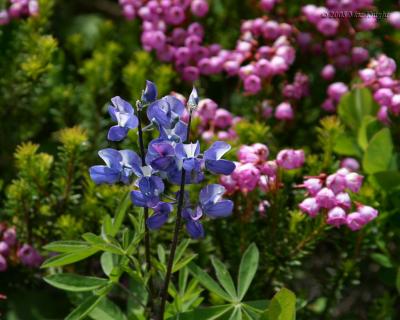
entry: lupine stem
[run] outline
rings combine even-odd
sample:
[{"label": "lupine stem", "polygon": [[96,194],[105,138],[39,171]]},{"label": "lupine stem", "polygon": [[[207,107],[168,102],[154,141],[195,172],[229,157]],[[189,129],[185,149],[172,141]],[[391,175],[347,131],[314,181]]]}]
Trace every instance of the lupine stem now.
[{"label": "lupine stem", "polygon": [[[165,306],[168,295],[168,291],[169,283],[171,278],[173,265],[175,254],[179,239],[179,234],[182,224],[182,213],[184,196],[185,188],[185,171],[182,167],[181,182],[179,195],[178,202],[177,215],[176,220],[173,237],[171,245],[170,253],[167,266],[167,270],[161,295],[161,303],[160,307],[159,320],[163,320],[164,316]],[[188,142],[190,138],[191,114],[190,110],[187,130],[186,141],[184,142]]]},{"label": "lupine stem", "polygon": [[[149,214],[148,207],[144,207],[144,215],[145,237],[144,236],[145,251],[146,269],[150,275],[149,279],[150,303],[152,303],[153,289],[152,279],[151,275],[151,271],[152,265],[151,267],[150,248],[150,236],[148,227],[146,223],[147,219],[149,218]],[[139,140],[140,154],[142,163],[142,167],[146,165],[145,160],[145,151],[143,138],[143,134],[140,111],[141,111],[141,106],[142,105],[138,104],[138,132]]]}]

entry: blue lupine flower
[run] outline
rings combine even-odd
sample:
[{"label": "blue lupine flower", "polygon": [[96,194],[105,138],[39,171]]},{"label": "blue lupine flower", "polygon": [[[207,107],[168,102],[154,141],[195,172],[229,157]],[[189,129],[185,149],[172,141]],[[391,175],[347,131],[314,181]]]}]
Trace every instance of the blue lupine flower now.
[{"label": "blue lupine flower", "polygon": [[164,202],[160,202],[153,208],[154,214],[148,218],[146,222],[148,227],[153,230],[161,228],[167,221],[169,217],[169,214],[172,212],[173,208],[172,204]]},{"label": "blue lupine flower", "polygon": [[148,118],[151,122],[155,122],[159,127],[159,128],[172,129],[174,128],[180,117],[184,113],[185,107],[182,102],[178,99],[172,96],[167,96],[154,102],[148,107],[147,114]]},{"label": "blue lupine flower", "polygon": [[164,139],[178,143],[186,140],[187,130],[187,124],[180,120],[175,124],[175,126],[174,127],[170,129],[162,127],[163,126],[159,127],[160,135],[160,139]]},{"label": "blue lupine flower", "polygon": [[216,184],[210,184],[205,187],[200,191],[199,198],[199,204],[203,212],[207,215],[214,218],[226,217],[232,214],[233,207],[233,202],[230,200],[223,200],[222,197],[226,190],[222,185]]},{"label": "blue lupine flower", "polygon": [[205,233],[204,230],[202,223],[199,221],[203,214],[200,207],[198,207],[194,210],[190,208],[185,208],[182,212],[182,216],[185,221],[185,223],[187,231],[192,238],[196,239],[201,238],[203,238]]},{"label": "blue lupine flower", "polygon": [[185,170],[185,171],[189,173],[193,171],[200,172],[201,168],[201,162],[198,158],[198,157],[200,153],[200,145],[198,141],[195,143],[191,143],[187,144],[179,143],[176,145],[175,150],[177,158],[181,161],[181,165]]},{"label": "blue lupine flower", "polygon": [[163,192],[165,187],[163,182],[161,178],[155,175],[151,167],[145,166],[146,167],[141,167],[139,171],[135,171],[135,174],[140,177],[137,183],[139,190],[135,190],[131,192],[131,199],[134,204],[141,207],[155,207],[160,201],[160,196]]},{"label": "blue lupine flower", "polygon": [[168,172],[172,170],[176,167],[176,159],[175,150],[173,145],[171,141],[166,140],[162,139],[155,139],[149,143],[148,151],[146,155],[146,163],[154,169],[159,171]]},{"label": "blue lupine flower", "polygon": [[124,139],[128,133],[129,129],[135,129],[138,125],[138,120],[134,113],[133,107],[129,103],[118,96],[111,99],[112,103],[109,107],[109,113],[113,121],[117,122],[118,124],[110,128],[108,134],[108,139],[111,141],[120,141]]},{"label": "blue lupine flower", "polygon": [[112,184],[121,181],[126,184],[130,183],[129,182],[129,178],[132,174],[138,170],[141,161],[138,155],[134,151],[128,150],[123,150],[119,151],[111,148],[107,148],[99,151],[98,154],[103,160],[106,164],[105,166],[103,165],[92,166],[89,170],[90,175],[92,179],[96,184],[100,184],[105,183]]},{"label": "blue lupine flower", "polygon": [[141,100],[145,103],[150,103],[156,100],[158,92],[157,93],[157,88],[155,84],[153,82],[146,80],[146,85],[145,89],[142,94]]},{"label": "blue lupine flower", "polygon": [[231,149],[231,147],[228,143],[220,141],[215,141],[211,146],[204,154],[205,166],[208,170],[216,174],[221,174],[228,175],[233,172],[235,168],[235,164],[231,161],[221,159],[223,155]]}]

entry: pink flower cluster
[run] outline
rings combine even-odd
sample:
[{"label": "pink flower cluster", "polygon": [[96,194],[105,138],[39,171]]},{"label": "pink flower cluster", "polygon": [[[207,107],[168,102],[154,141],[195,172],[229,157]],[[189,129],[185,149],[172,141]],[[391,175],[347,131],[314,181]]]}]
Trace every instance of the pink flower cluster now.
[{"label": "pink flower cluster", "polygon": [[246,145],[241,146],[237,154],[238,162],[235,163],[236,167],[233,173],[228,176],[221,176],[220,182],[226,189],[228,194],[232,194],[239,191],[245,194],[254,190],[258,187],[263,192],[279,188],[277,177],[278,168],[289,170],[298,168],[302,166],[304,162],[304,152],[300,150],[285,149],[278,153],[276,160],[268,160],[269,154],[269,148],[265,145],[260,143],[256,143],[250,146]]},{"label": "pink flower cluster", "polygon": [[348,87],[345,83],[341,82],[336,82],[331,84],[330,84],[327,89],[327,94],[328,96],[324,102],[323,101],[322,108],[326,111],[331,112],[335,112],[338,104],[342,96],[349,91]]},{"label": "pink flower cluster", "polygon": [[[196,22],[188,23],[189,10],[194,16],[203,17],[208,13],[208,3],[204,0],[189,0],[185,1],[173,0],[163,0],[159,1],[153,0],[120,0],[125,18],[132,19],[137,16],[142,20],[142,30],[141,41],[144,49],[148,51],[155,50],[159,59],[166,62],[173,62],[176,68],[181,74],[184,80],[191,81],[197,80],[200,75],[210,75],[225,72],[231,76],[238,76],[243,80],[245,92],[254,94],[262,90],[262,81],[284,73],[295,60],[295,50],[289,42],[289,37],[292,33],[292,27],[288,24],[262,18],[244,21],[241,27],[241,35],[234,50],[224,50],[219,44],[203,45],[204,31],[202,25]],[[272,2],[263,1],[260,5],[264,8],[273,8]]]},{"label": "pink flower cluster", "polygon": [[33,16],[37,16],[39,13],[39,4],[37,0],[10,0],[11,5],[6,9],[0,11],[0,25],[5,25],[9,23],[13,19],[17,19],[22,17]]},{"label": "pink flower cluster", "polygon": [[311,217],[317,216],[323,208],[327,211],[327,217],[326,222],[331,225],[338,227],[344,225],[354,231],[358,230],[378,216],[378,211],[371,207],[359,203],[355,203],[356,210],[351,213],[353,205],[349,192],[357,193],[360,189],[363,181],[363,176],[351,170],[358,167],[358,162],[350,158],[342,162],[343,167],[333,174],[327,176],[323,174],[313,177],[306,177],[306,179],[301,187],[305,188],[309,196],[300,203],[299,207],[301,211],[307,214]]},{"label": "pink flower cluster", "polygon": [[228,110],[218,107],[217,103],[210,99],[204,99],[199,101],[198,107],[195,113],[194,112],[194,117],[200,120],[199,130],[202,136],[202,139],[206,141],[210,141],[215,137],[220,140],[233,140],[237,138],[237,135],[235,131],[235,125],[240,122],[241,118],[236,116],[234,117]]},{"label": "pink flower cluster", "polygon": [[380,105],[380,109],[378,113],[378,118],[384,123],[389,124],[389,114],[396,116],[400,116],[400,84],[399,80],[395,78],[396,62],[391,58],[381,53],[377,58],[371,60],[367,67],[359,71],[359,75],[364,85],[370,88],[373,92],[375,101]]},{"label": "pink flower cluster", "polygon": [[5,272],[8,268],[8,260],[14,260],[18,261],[23,265],[29,267],[39,267],[42,262],[42,258],[38,252],[31,246],[27,244],[20,245],[17,240],[16,231],[14,227],[7,228],[4,224],[0,224],[0,272]]}]

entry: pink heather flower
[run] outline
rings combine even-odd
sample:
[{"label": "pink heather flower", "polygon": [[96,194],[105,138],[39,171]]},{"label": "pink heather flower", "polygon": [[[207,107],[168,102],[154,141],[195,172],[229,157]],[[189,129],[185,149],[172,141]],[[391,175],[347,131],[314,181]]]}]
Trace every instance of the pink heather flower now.
[{"label": "pink heather flower", "polygon": [[360,30],[365,31],[369,31],[374,29],[378,26],[376,17],[372,16],[373,15],[369,15],[361,18],[357,26]]},{"label": "pink heather flower", "polygon": [[288,170],[293,169],[300,168],[304,163],[304,151],[302,150],[284,149],[278,153],[276,160],[277,164],[281,167]]},{"label": "pink heather flower", "polygon": [[231,175],[221,175],[219,181],[221,185],[225,187],[226,191],[226,194],[230,195],[234,193],[235,192],[237,188],[237,184],[236,180],[233,179]]},{"label": "pink heather flower", "polygon": [[341,192],[336,195],[336,205],[342,207],[342,208],[347,210],[351,208],[351,200],[349,194],[345,192]]},{"label": "pink heather flower", "polygon": [[266,59],[262,58],[256,62],[256,74],[262,78],[266,78],[272,75],[273,71],[273,69],[270,62]]},{"label": "pink heather flower", "polygon": [[273,73],[274,74],[276,75],[284,73],[288,69],[288,65],[286,61],[282,57],[278,56],[274,56],[270,61]]},{"label": "pink heather flower", "polygon": [[377,117],[379,121],[386,125],[388,125],[390,124],[390,120],[388,112],[388,107],[386,106],[381,106],[379,110],[378,109]]},{"label": "pink heather flower", "polygon": [[214,132],[210,130],[206,131],[205,130],[202,134],[202,139],[206,141],[210,141],[212,140],[214,136]]},{"label": "pink heather flower", "polygon": [[389,14],[387,19],[389,23],[390,24],[397,29],[400,29],[400,12],[398,11],[394,11],[396,12],[392,12]]},{"label": "pink heather flower", "polygon": [[16,231],[14,227],[12,228],[8,228],[8,229],[4,231],[3,236],[3,241],[7,243],[10,247],[13,247],[16,243]]},{"label": "pink heather flower", "polygon": [[310,195],[315,196],[318,191],[321,190],[322,186],[322,182],[321,179],[316,178],[312,178],[305,180],[303,184],[305,185],[304,186],[307,190]]},{"label": "pink heather flower", "polygon": [[[187,31],[190,35],[195,35],[202,39],[204,36],[205,31],[204,30],[203,26],[199,23],[197,22],[193,22],[195,23],[192,23],[188,26]],[[218,49],[217,51],[219,51]]]},{"label": "pink heather flower", "polygon": [[387,88],[380,88],[373,95],[375,100],[381,105],[390,105],[393,96],[393,92],[391,89]]},{"label": "pink heather flower", "polygon": [[193,0],[190,7],[192,14],[198,17],[204,17],[207,13],[209,9],[209,7],[207,1],[203,0]]},{"label": "pink heather flower", "polygon": [[312,4],[308,4],[308,5],[302,7],[302,13],[306,16],[307,20],[313,23],[317,23],[322,17],[321,15],[318,7]]},{"label": "pink heather flower", "polygon": [[349,157],[345,158],[340,162],[340,167],[342,168],[346,168],[351,171],[355,171],[359,170],[360,166],[359,162],[356,159]]},{"label": "pink heather flower", "polygon": [[183,8],[179,6],[175,5],[176,6],[172,6],[166,10],[165,15],[165,19],[168,24],[174,25],[178,25],[182,23],[185,19],[185,14]]},{"label": "pink heather flower", "polygon": [[336,227],[338,227],[341,225],[346,224],[346,212],[340,207],[335,207],[328,211],[327,223]]},{"label": "pink heather flower", "polygon": [[378,215],[378,211],[375,209],[369,206],[363,205],[359,205],[357,208],[357,210],[360,214],[362,219],[364,220],[365,224],[375,219]]},{"label": "pink heather flower", "polygon": [[37,16],[39,13],[39,5],[37,1],[35,0],[30,0],[28,3],[28,7],[29,15],[33,16]]},{"label": "pink heather flower", "polygon": [[396,115],[398,115],[400,112],[400,94],[394,94],[391,100],[390,107],[391,111]]},{"label": "pink heather flower", "polygon": [[235,60],[225,61],[223,68],[224,66],[225,73],[226,71],[228,75],[231,76],[238,74],[240,67],[240,62]]},{"label": "pink heather flower", "polygon": [[244,79],[244,87],[245,91],[250,93],[254,94],[258,93],[261,89],[261,79],[256,75],[253,74],[248,76]]},{"label": "pink heather flower", "polygon": [[2,10],[1,12],[0,10],[0,25],[5,25],[9,23],[10,22],[10,18],[8,12],[6,10]]},{"label": "pink heather flower", "polygon": [[252,145],[253,148],[255,153],[257,154],[260,162],[266,161],[269,155],[269,150],[267,146],[263,144],[259,143],[256,143]]},{"label": "pink heather flower", "polygon": [[275,112],[275,116],[278,120],[282,120],[287,121],[292,120],[294,117],[294,113],[291,104],[287,102],[283,102],[277,106]]},{"label": "pink heather flower", "polygon": [[197,67],[192,66],[188,66],[184,68],[182,75],[183,80],[187,81],[192,82],[196,81],[199,77],[199,71]]},{"label": "pink heather flower", "polygon": [[366,68],[359,71],[359,75],[361,79],[364,83],[368,85],[369,84],[373,83],[376,79],[376,75],[375,70],[370,68]]},{"label": "pink heather flower", "polygon": [[323,208],[329,209],[333,208],[336,204],[335,194],[334,193],[331,189],[326,188],[322,188],[316,195],[316,200],[319,206]]},{"label": "pink heather flower", "polygon": [[386,76],[378,79],[378,85],[384,88],[392,88],[396,87],[397,83],[397,81],[390,77]]},{"label": "pink heather flower", "polygon": [[215,118],[216,110],[218,109],[218,105],[213,100],[209,99],[203,99],[199,101],[198,108],[197,107],[196,113],[200,118],[206,122],[214,119]]},{"label": "pink heather flower", "polygon": [[326,180],[326,186],[330,189],[336,194],[342,191],[346,188],[346,180],[345,175],[344,175],[336,173],[328,176]]},{"label": "pink heather flower", "polygon": [[270,207],[270,203],[266,200],[264,200],[260,202],[258,206],[258,210],[261,216],[265,216],[266,210]]},{"label": "pink heather flower", "polygon": [[256,164],[260,160],[258,155],[254,147],[253,146],[243,145],[239,148],[239,150],[237,154],[238,160],[243,163],[251,163]]},{"label": "pink heather flower", "polygon": [[320,207],[317,202],[315,198],[307,198],[303,200],[299,205],[300,210],[305,213],[312,217],[315,217],[318,213],[320,209]]},{"label": "pink heather flower", "polygon": [[319,32],[326,36],[332,36],[336,34],[339,26],[339,22],[337,20],[329,18],[322,18],[317,24],[317,28]]},{"label": "pink heather flower", "polygon": [[362,216],[359,212],[354,212],[347,215],[346,220],[346,224],[352,231],[356,231],[362,228],[365,224],[364,220]]},{"label": "pink heather flower", "polygon": [[259,187],[261,191],[266,192],[269,190],[269,177],[265,175],[261,175],[259,180],[258,183],[258,187]]},{"label": "pink heather flower", "polygon": [[275,160],[271,160],[273,161],[268,161],[261,164],[259,168],[262,174],[272,177],[276,175],[277,169],[277,164]]},{"label": "pink heather flower", "polygon": [[214,120],[214,124],[217,128],[221,129],[225,129],[230,126],[232,125],[233,118],[231,113],[228,111],[224,109],[220,108],[221,109],[217,109],[215,115]]},{"label": "pink heather flower", "polygon": [[321,107],[326,111],[329,112],[334,112],[336,109],[336,104],[333,100],[333,99],[328,98],[327,100],[326,98]]},{"label": "pink heather flower", "polygon": [[386,57],[388,56],[381,54],[383,55],[380,55],[375,63],[375,69],[376,73],[379,77],[388,76],[392,76],[396,70],[396,63],[392,58]]},{"label": "pink heather flower", "polygon": [[368,60],[369,56],[369,54],[368,50],[362,47],[354,47],[352,50],[351,55],[352,61],[357,64],[360,64]]},{"label": "pink heather flower", "polygon": [[348,86],[342,82],[336,82],[334,83],[333,83],[328,87],[327,92],[330,98],[332,98],[334,101],[339,102],[340,98],[346,93],[348,92]]},{"label": "pink heather flower", "polygon": [[30,267],[39,267],[42,261],[42,258],[35,248],[27,244],[25,244],[17,251],[17,256],[20,260],[23,265]]},{"label": "pink heather flower", "polygon": [[336,71],[334,66],[330,64],[329,64],[325,66],[324,67],[321,72],[321,77],[326,80],[329,81],[330,81],[334,78]]},{"label": "pink heather flower", "polygon": [[130,5],[128,4],[123,6],[123,16],[128,20],[132,20],[134,19],[136,15],[136,11],[133,5]]},{"label": "pink heather flower", "polygon": [[217,134],[218,139],[221,140],[226,140],[230,139],[230,136],[228,132],[226,131],[219,131]]},{"label": "pink heather flower", "polygon": [[250,191],[254,190],[258,183],[260,177],[260,173],[258,169],[251,163],[245,163],[247,164],[242,164],[236,167],[235,171],[233,172],[232,176],[237,182],[239,189],[244,193],[250,192]]},{"label": "pink heather flower", "polygon": [[6,271],[8,267],[6,259],[0,254],[0,272],[2,272]]},{"label": "pink heather flower", "polygon": [[262,10],[267,11],[271,11],[274,7],[276,4],[277,0],[261,0],[260,2],[260,6]]},{"label": "pink heather flower", "polygon": [[1,255],[5,257],[8,255],[9,251],[9,245],[4,241],[0,241],[0,255]]},{"label": "pink heather flower", "polygon": [[358,174],[359,173],[351,172],[345,176],[346,186],[349,189],[353,192],[357,193],[360,189],[363,181],[363,176]]}]

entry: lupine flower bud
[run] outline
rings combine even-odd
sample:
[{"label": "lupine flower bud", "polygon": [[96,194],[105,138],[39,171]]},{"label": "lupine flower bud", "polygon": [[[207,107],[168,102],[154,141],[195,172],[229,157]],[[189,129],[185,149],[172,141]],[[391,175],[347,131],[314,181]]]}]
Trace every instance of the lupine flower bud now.
[{"label": "lupine flower bud", "polygon": [[299,205],[300,210],[312,217],[315,217],[318,213],[320,209],[320,207],[317,202],[315,198],[307,198],[303,200]]},{"label": "lupine flower bud", "polygon": [[304,181],[304,187],[306,188],[310,195],[315,196],[318,191],[321,190],[322,186],[322,182],[321,179],[315,178],[311,178]]},{"label": "lupine flower bud", "polygon": [[352,172],[345,176],[346,186],[349,189],[353,192],[357,192],[360,190],[363,180],[363,176],[359,175],[358,173]]},{"label": "lupine flower bud", "polygon": [[346,212],[340,207],[334,207],[333,209],[329,210],[327,219],[327,223],[336,227],[338,227],[341,225],[346,224]]},{"label": "lupine flower bud", "polygon": [[316,195],[316,200],[319,206],[323,208],[329,209],[333,208],[336,204],[336,200],[334,192],[330,189],[326,188],[322,188]]}]

